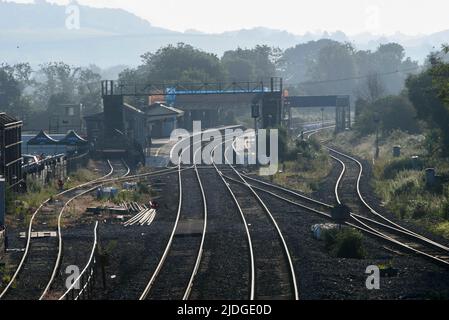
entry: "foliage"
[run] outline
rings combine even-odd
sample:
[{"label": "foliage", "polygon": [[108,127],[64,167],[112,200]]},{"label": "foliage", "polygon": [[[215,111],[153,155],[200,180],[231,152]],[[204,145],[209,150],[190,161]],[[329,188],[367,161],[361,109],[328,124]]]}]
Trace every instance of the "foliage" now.
[{"label": "foliage", "polygon": [[[449,64],[442,61],[431,54],[430,59],[430,68],[418,75],[411,76],[407,79],[406,84],[410,100],[416,109],[419,118],[427,123],[428,127],[433,129],[429,138],[431,145],[428,146],[435,152],[440,151],[445,155],[449,155],[449,76]],[[439,144],[439,149],[435,148],[435,144]]]},{"label": "foliage", "polygon": [[234,81],[252,81],[264,79],[276,76],[276,61],[280,53],[280,49],[274,49],[265,45],[263,46],[257,46],[253,49],[243,49],[239,48],[235,50],[225,52],[221,60],[221,62],[227,74],[228,79]]},{"label": "foliage", "polygon": [[433,229],[434,232],[443,236],[449,239],[449,221],[445,221],[445,222],[440,223],[436,225]]},{"label": "foliage", "polygon": [[176,46],[170,45],[161,48],[154,53],[148,52],[142,55],[142,65],[134,69],[128,69],[120,74],[120,80],[135,82],[139,81],[144,82],[158,82],[169,81],[190,82],[219,81],[223,79],[224,73],[219,58],[215,55],[195,48],[190,45],[179,42]]},{"label": "foliage", "polygon": [[389,96],[375,101],[374,103],[369,103],[366,101],[359,99],[356,107],[358,110],[356,118],[356,122],[354,126],[357,132],[361,135],[367,135],[375,132],[378,125],[381,133],[388,134],[396,130],[401,130],[407,132],[414,133],[419,132],[419,124],[416,118],[416,113],[414,107],[406,97],[402,96]]},{"label": "foliage", "polygon": [[331,167],[327,152],[324,151],[317,140],[313,139],[306,141],[291,141],[281,139],[281,143],[287,146],[282,157],[283,165],[280,172],[274,176],[274,181],[279,184],[306,193],[310,193],[317,190],[319,187],[319,183],[329,174]]},{"label": "foliage", "polygon": [[88,68],[73,67],[61,62],[52,62],[40,65],[38,71],[33,71],[29,63],[20,63],[13,65],[4,64],[0,65],[0,102],[2,110],[19,119],[24,120],[26,126],[33,125],[32,129],[38,128],[48,124],[48,119],[50,115],[56,113],[62,104],[71,103],[82,103],[84,107],[84,115],[91,114],[101,110],[101,101],[100,84],[101,76]]},{"label": "foliage", "polygon": [[2,64],[0,67],[0,106],[2,107],[2,111],[6,112],[11,115],[18,118],[23,119],[30,109],[29,100],[22,96],[24,89],[24,85],[23,83],[28,81],[28,77],[25,64],[20,64],[12,66]]},{"label": "foliage", "polygon": [[[396,95],[402,91],[408,73],[412,73],[418,68],[418,63],[405,56],[404,48],[398,44],[394,43],[381,44],[375,51],[356,50],[351,44],[325,39],[311,41],[286,50],[280,60],[278,67],[280,73],[289,83],[293,83],[292,93],[310,95],[349,94],[372,102],[387,95]],[[395,72],[398,70],[404,70],[404,72]]]},{"label": "foliage", "polygon": [[397,159],[392,161],[386,166],[385,167],[383,171],[383,177],[386,179],[391,179],[395,177],[400,171],[414,170],[418,171],[423,169],[424,167],[424,161],[420,158],[413,160],[410,158],[400,158],[402,159]]},{"label": "foliage", "polygon": [[340,230],[336,229],[325,230],[324,235],[325,247],[334,257],[342,258],[363,259],[366,255],[365,249],[363,245],[363,236],[361,232],[357,230],[350,228],[344,228]]}]

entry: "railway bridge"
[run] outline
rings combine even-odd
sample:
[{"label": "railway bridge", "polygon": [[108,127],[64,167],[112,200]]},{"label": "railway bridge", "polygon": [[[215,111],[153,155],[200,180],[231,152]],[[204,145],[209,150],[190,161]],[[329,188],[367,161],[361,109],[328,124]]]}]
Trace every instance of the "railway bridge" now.
[{"label": "railway bridge", "polygon": [[169,82],[153,84],[138,84],[126,82],[106,80],[102,82],[102,94],[105,114],[106,130],[110,132],[115,129],[121,130],[120,124],[121,120],[119,111],[123,103],[125,96],[142,97],[165,97],[166,102],[177,107],[185,112],[185,124],[190,123],[194,120],[201,120],[208,127],[213,127],[216,121],[222,112],[230,108],[247,108],[253,105],[259,105],[262,112],[262,123],[264,127],[277,125],[281,123],[283,114],[283,83],[282,78],[271,78],[265,81],[249,82],[224,82],[202,83],[187,83]]},{"label": "railway bridge", "polygon": [[264,128],[290,124],[292,108],[308,108],[313,107],[324,108],[333,107],[336,111],[336,130],[340,132],[351,125],[350,112],[350,96],[289,96],[283,86],[283,78],[273,77],[263,81],[182,83],[177,82],[151,83],[144,84],[119,81],[104,80],[101,84],[105,115],[105,137],[110,136],[116,131],[123,131],[123,115],[121,111],[126,96],[137,97],[163,97],[167,103],[185,112],[183,127],[189,130],[194,120],[201,120],[205,127],[215,127],[218,119],[228,110],[234,108],[252,108],[254,117],[259,118],[259,126]]}]

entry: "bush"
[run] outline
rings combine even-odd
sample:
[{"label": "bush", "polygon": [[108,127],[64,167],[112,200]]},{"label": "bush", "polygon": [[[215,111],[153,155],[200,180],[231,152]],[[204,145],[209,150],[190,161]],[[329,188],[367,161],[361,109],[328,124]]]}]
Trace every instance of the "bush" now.
[{"label": "bush", "polygon": [[417,201],[415,208],[412,215],[413,219],[421,219],[427,216],[428,212],[430,211],[427,203],[424,203],[420,201]]},{"label": "bush", "polygon": [[395,160],[393,161],[385,167],[383,175],[385,179],[393,179],[400,171],[411,170],[422,170],[424,167],[424,162],[423,160],[419,158],[415,160],[413,160],[410,158],[404,158],[406,159]]},{"label": "bush", "polygon": [[449,199],[445,199],[442,204],[441,215],[445,220],[449,220]]},{"label": "bush", "polygon": [[357,230],[350,228],[344,228],[340,230],[335,229],[326,231],[324,235],[325,245],[327,250],[334,256],[339,258],[343,258],[362,259],[366,256],[366,253],[363,244],[363,236],[361,232]]}]

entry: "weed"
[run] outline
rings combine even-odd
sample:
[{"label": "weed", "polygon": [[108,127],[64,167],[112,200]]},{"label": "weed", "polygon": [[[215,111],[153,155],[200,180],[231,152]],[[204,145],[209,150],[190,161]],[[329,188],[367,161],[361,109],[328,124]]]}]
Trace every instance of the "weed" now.
[{"label": "weed", "polygon": [[366,252],[363,243],[363,236],[361,232],[357,230],[350,228],[345,228],[341,229],[333,229],[325,231],[324,235],[325,245],[326,249],[330,252],[331,255],[339,258],[343,258],[362,259],[366,256]]}]

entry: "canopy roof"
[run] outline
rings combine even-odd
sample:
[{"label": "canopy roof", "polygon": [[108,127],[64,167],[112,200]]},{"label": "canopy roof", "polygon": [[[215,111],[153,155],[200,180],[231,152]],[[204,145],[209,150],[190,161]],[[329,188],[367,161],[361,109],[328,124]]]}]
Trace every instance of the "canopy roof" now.
[{"label": "canopy roof", "polygon": [[173,107],[170,107],[161,103],[155,103],[145,108],[145,112],[146,114],[149,118],[149,120],[162,120],[167,118],[176,117],[180,117],[184,115],[184,111],[181,110]]},{"label": "canopy roof", "polygon": [[57,143],[61,145],[74,146],[80,146],[88,144],[88,141],[80,137],[76,132],[72,130],[61,140]]},{"label": "canopy roof", "polygon": [[52,138],[46,133],[42,130],[38,133],[38,134],[27,142],[27,145],[54,145],[58,144],[58,141]]}]

